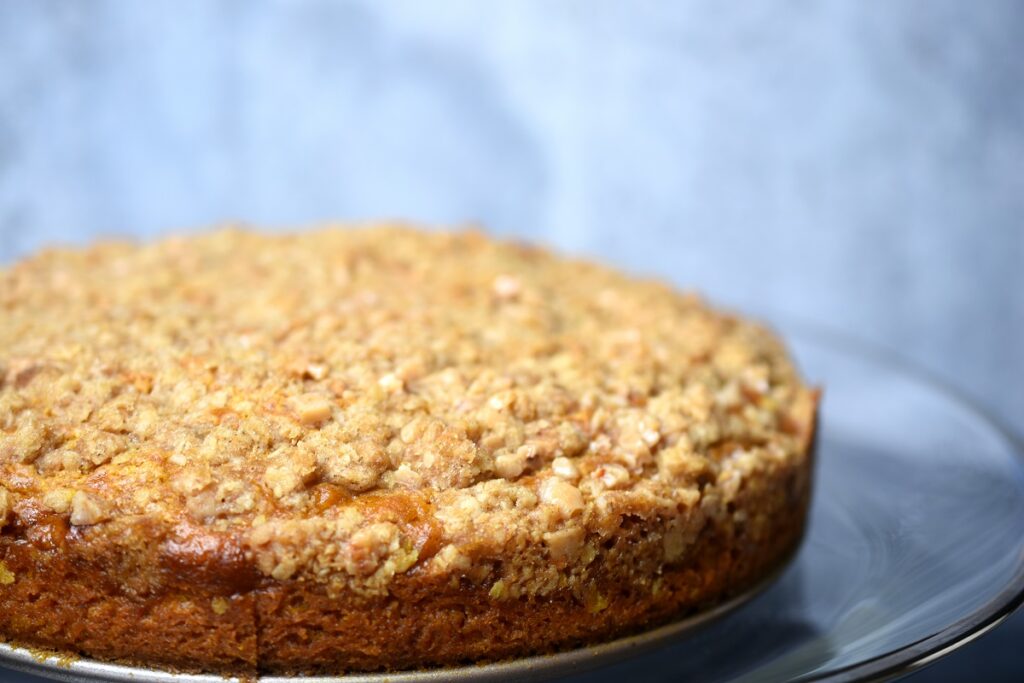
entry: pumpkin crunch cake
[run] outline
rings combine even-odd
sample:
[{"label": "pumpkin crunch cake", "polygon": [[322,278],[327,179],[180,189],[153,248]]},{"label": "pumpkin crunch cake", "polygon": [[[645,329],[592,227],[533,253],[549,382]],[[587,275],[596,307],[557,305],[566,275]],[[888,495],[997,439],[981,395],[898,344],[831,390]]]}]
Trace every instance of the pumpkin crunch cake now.
[{"label": "pumpkin crunch cake", "polygon": [[442,235],[393,225],[271,236],[231,229],[144,245],[105,243],[83,250],[47,250],[0,272],[0,641],[101,659],[170,669],[243,675],[409,669],[502,659],[589,644],[655,625],[732,596],[775,570],[800,542],[808,500],[817,393],[802,383],[779,341],[762,327],[709,309],[691,295],[527,246],[499,243],[473,231]]}]

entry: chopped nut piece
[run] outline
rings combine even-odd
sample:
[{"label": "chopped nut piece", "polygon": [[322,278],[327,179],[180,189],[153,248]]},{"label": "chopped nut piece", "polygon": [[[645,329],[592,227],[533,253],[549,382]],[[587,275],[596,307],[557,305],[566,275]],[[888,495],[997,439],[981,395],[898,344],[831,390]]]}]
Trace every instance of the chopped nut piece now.
[{"label": "chopped nut piece", "polygon": [[421,487],[423,480],[422,476],[410,467],[407,463],[403,463],[393,472],[392,477],[393,481],[397,484],[411,489]]},{"label": "chopped nut piece", "polygon": [[645,429],[641,434],[641,438],[648,447],[652,447],[657,445],[661,438],[661,435],[658,429],[653,428],[649,429]]},{"label": "chopped nut piece", "polygon": [[378,382],[381,388],[390,393],[395,393],[403,391],[405,387],[404,381],[395,373],[388,373],[380,378]]},{"label": "chopped nut piece", "polygon": [[5,487],[0,486],[0,530],[8,522],[11,516],[13,503],[12,497]]},{"label": "chopped nut piece", "polygon": [[308,425],[319,425],[332,416],[332,402],[324,396],[317,394],[304,394],[288,399],[287,403],[301,423]]},{"label": "chopped nut piece", "polygon": [[488,400],[488,404],[494,411],[502,411],[507,410],[513,406],[516,401],[517,397],[515,392],[511,390],[507,390],[492,395]]},{"label": "chopped nut piece", "polygon": [[310,378],[318,381],[323,379],[329,374],[329,367],[323,363],[309,363],[305,369],[304,374]]},{"label": "chopped nut piece", "polygon": [[545,480],[540,489],[540,497],[543,502],[554,506],[560,511],[563,518],[571,517],[575,513],[583,509],[583,499],[580,490],[571,484],[557,478],[550,478]]},{"label": "chopped nut piece", "polygon": [[71,510],[70,521],[72,525],[79,526],[94,525],[109,519],[109,511],[105,503],[94,496],[83,491],[74,492],[71,502]]},{"label": "chopped nut piece", "polygon": [[493,288],[494,293],[499,299],[506,300],[511,300],[517,298],[521,292],[522,288],[520,280],[510,275],[500,275],[494,279]]},{"label": "chopped nut piece", "polygon": [[497,455],[495,459],[495,469],[498,474],[506,479],[514,479],[520,475],[524,471],[531,453],[532,449],[526,447],[522,447],[511,453],[507,452]]},{"label": "chopped nut piece", "polygon": [[425,432],[429,423],[428,420],[422,417],[416,417],[405,424],[400,431],[400,438],[405,444],[410,444],[420,439]]},{"label": "chopped nut piece", "polygon": [[550,556],[555,562],[562,563],[570,561],[576,557],[582,548],[585,535],[584,529],[578,527],[568,527],[543,534],[543,538],[548,547]]},{"label": "chopped nut piece", "polygon": [[580,476],[579,470],[575,463],[570,458],[564,457],[557,457],[552,462],[552,471],[558,476],[563,479],[573,482],[577,481]]},{"label": "chopped nut piece", "polygon": [[229,605],[228,600],[222,597],[214,597],[211,602],[211,607],[213,612],[218,615],[224,615],[228,611]]},{"label": "chopped nut piece", "polygon": [[397,378],[401,380],[403,384],[417,379],[422,376],[425,371],[424,364],[417,360],[404,362],[397,367],[394,373]]},{"label": "chopped nut piece", "polygon": [[707,457],[697,454],[686,440],[672,447],[661,450],[657,456],[658,473],[667,480],[675,483],[694,482],[700,483],[713,480],[715,476],[714,465]]},{"label": "chopped nut piece", "polygon": [[592,614],[598,613],[608,608],[609,604],[608,598],[597,590],[593,588],[590,588],[584,592],[584,603],[588,611]]},{"label": "chopped nut piece", "polygon": [[277,580],[282,581],[290,579],[298,569],[297,561],[293,558],[285,558],[275,566],[270,573],[271,577]]},{"label": "chopped nut piece", "polygon": [[616,489],[624,487],[629,483],[630,479],[629,471],[624,467],[620,465],[612,463],[601,466],[594,471],[594,475],[607,489]]},{"label": "chopped nut piece", "polygon": [[505,582],[500,578],[498,581],[494,582],[489,591],[489,596],[493,599],[499,600],[506,596],[507,590]]}]

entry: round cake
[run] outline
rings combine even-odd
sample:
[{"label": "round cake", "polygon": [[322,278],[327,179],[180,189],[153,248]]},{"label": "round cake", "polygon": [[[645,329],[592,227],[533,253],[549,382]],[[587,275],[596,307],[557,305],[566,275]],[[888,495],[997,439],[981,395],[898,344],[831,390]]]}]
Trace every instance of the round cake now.
[{"label": "round cake", "polygon": [[398,670],[490,661],[570,648],[641,630],[713,604],[753,585],[783,563],[801,539],[809,497],[817,393],[803,384],[780,342],[763,327],[707,308],[696,296],[527,246],[498,242],[476,232],[438,233],[387,225],[326,228],[284,236],[229,229],[145,245],[118,243],[44,251],[0,273],[0,641],[165,669],[240,674]]}]

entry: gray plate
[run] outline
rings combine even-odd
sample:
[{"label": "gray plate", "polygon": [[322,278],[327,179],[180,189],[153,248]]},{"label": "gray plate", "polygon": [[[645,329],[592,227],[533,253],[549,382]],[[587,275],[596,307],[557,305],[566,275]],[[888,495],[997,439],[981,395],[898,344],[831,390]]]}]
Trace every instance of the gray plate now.
[{"label": "gray plate", "polygon": [[[414,682],[520,680],[567,676],[581,680],[699,680],[703,681],[852,680],[890,678],[924,666],[998,624],[1024,600],[1024,471],[1020,445],[974,407],[931,379],[868,347],[822,332],[791,326],[782,329],[809,377],[826,387],[818,453],[817,487],[808,536],[797,557],[777,581],[755,598],[747,595],[717,609],[639,636],[561,654],[490,665],[430,672],[301,679],[266,678],[262,681]],[[53,660],[36,661],[29,653],[0,646],[0,664],[32,673],[0,672],[3,681],[38,682],[38,676],[67,681],[157,681],[181,683],[224,681],[221,677],[174,675],[80,660],[63,669]],[[731,610],[749,598],[743,609]]]}]

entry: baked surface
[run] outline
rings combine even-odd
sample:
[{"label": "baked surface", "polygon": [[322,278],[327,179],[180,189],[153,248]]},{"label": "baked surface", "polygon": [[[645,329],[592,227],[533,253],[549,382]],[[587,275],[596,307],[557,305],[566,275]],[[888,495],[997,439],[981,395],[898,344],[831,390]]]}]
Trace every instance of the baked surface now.
[{"label": "baked surface", "polygon": [[0,615],[0,639],[107,659],[179,669],[240,673],[400,669],[511,657],[594,642],[655,624],[739,592],[776,567],[800,540],[808,499],[817,393],[803,385],[779,341],[762,327],[709,309],[694,296],[530,247],[496,242],[477,233],[432,234],[396,225],[270,236],[230,229],[146,245],[107,243],[80,250],[47,250],[0,273]]}]

